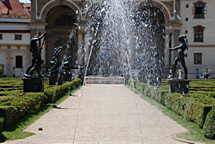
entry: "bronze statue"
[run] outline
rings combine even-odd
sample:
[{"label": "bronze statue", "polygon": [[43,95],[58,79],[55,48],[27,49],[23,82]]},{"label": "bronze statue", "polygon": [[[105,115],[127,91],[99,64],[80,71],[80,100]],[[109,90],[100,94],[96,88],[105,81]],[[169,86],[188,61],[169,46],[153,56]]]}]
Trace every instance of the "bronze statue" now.
[{"label": "bronze statue", "polygon": [[54,79],[53,83],[51,84],[55,84],[56,81],[59,73],[59,69],[61,65],[61,53],[63,49],[63,47],[61,46],[59,47],[54,49],[53,55],[51,60],[50,63],[50,67],[51,65],[50,70],[50,78]]},{"label": "bronze statue", "polygon": [[72,57],[70,56],[65,56],[63,60],[63,65],[62,70],[63,68],[63,74],[64,80],[68,81],[72,79],[72,75],[71,70],[72,69],[71,64]]},{"label": "bronze statue", "polygon": [[188,48],[187,43],[187,39],[185,35],[183,35],[179,36],[179,39],[178,39],[180,43],[181,44],[177,46],[174,48],[169,49],[172,50],[177,50],[178,52],[178,53],[174,61],[174,63],[172,67],[172,74],[174,79],[176,76],[176,72],[177,74],[176,69],[177,71],[178,62],[180,62],[184,70],[184,79],[187,79],[188,77],[188,72],[185,61],[185,57],[187,57],[186,53],[185,55],[185,50],[189,49]]},{"label": "bronze statue", "polygon": [[[42,34],[40,36],[36,38],[32,38],[30,44],[30,50],[32,54],[32,63],[30,67],[28,67],[28,68],[24,76],[24,77],[28,78],[32,78],[33,77],[33,73],[36,71],[38,75],[39,79],[40,78],[44,77],[41,74],[41,66],[43,62],[43,60],[41,58],[41,53],[42,47],[43,45],[38,45],[40,44],[41,44],[41,40],[44,38],[46,38],[46,33]],[[39,44],[38,43],[39,41]]]}]

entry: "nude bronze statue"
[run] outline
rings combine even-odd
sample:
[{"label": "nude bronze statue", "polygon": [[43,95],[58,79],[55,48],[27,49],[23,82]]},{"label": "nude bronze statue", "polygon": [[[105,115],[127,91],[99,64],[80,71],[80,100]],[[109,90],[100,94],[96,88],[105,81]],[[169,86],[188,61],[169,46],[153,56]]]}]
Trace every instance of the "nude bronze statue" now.
[{"label": "nude bronze statue", "polygon": [[24,76],[24,77],[28,78],[32,78],[33,76],[33,72],[34,74],[35,70],[39,78],[42,78],[43,77],[41,73],[41,66],[43,62],[42,58],[41,60],[41,55],[42,45],[37,44],[42,42],[40,41],[44,38],[46,38],[46,33],[43,33],[45,34],[41,34],[39,37],[33,38],[31,39],[30,46],[30,50],[32,54],[32,62],[31,66],[29,66]]},{"label": "nude bronze statue", "polygon": [[169,49],[172,50],[177,50],[178,52],[178,53],[174,61],[174,64],[172,66],[172,72],[173,78],[175,78],[177,73],[177,67],[179,62],[180,62],[184,70],[184,79],[187,79],[188,77],[188,71],[186,66],[185,57],[187,57],[187,54],[186,56],[185,52],[188,48],[186,35],[180,35],[178,41],[179,39],[180,44],[174,48]]}]

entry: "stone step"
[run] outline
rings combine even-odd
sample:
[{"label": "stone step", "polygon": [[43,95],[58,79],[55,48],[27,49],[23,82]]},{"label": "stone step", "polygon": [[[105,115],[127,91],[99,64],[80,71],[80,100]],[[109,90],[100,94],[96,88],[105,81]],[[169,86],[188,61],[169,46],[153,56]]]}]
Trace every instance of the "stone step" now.
[{"label": "stone step", "polygon": [[113,77],[107,77],[93,76],[89,76],[85,77],[85,84],[125,84],[125,80],[124,77],[115,76]]}]

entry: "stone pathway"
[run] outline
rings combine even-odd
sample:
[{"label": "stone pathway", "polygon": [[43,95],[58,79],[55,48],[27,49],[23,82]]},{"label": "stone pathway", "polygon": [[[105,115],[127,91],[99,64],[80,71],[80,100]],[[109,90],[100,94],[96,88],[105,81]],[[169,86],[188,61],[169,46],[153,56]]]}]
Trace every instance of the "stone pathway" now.
[{"label": "stone pathway", "polygon": [[[70,97],[59,106],[63,109],[53,109],[39,120],[27,128],[26,131],[33,132],[35,133],[35,135],[22,140],[4,142],[6,144],[184,144],[184,143],[174,140],[174,135],[178,133],[186,132],[186,130],[175,122],[163,114],[156,108],[145,101],[123,85],[86,85],[76,92],[75,95]],[[38,131],[38,128],[43,128],[43,131]]]}]

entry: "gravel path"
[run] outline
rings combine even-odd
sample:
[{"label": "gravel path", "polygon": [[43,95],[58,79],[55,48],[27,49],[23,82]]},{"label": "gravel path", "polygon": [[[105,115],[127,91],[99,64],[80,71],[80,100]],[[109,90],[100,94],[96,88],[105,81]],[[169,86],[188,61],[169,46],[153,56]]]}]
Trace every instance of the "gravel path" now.
[{"label": "gravel path", "polygon": [[[123,85],[103,85],[87,85],[83,87],[72,96],[59,105],[62,109],[53,109],[36,122],[27,128],[26,131],[34,132],[35,135],[22,140],[4,142],[6,144],[184,144],[184,143],[174,140],[174,135],[178,133],[186,132],[186,130],[175,122],[163,114],[156,108],[131,91]],[[38,128],[43,128],[43,131],[38,131]]]}]

